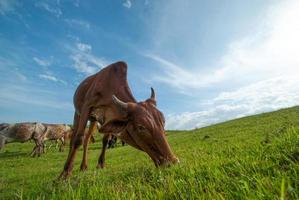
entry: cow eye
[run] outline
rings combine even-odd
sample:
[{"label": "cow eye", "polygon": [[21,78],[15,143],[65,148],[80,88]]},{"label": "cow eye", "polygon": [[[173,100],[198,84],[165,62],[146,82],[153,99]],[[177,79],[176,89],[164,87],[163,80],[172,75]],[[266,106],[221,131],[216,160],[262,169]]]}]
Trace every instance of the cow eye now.
[{"label": "cow eye", "polygon": [[147,129],[143,126],[141,125],[140,125],[137,126],[138,131],[143,131]]}]

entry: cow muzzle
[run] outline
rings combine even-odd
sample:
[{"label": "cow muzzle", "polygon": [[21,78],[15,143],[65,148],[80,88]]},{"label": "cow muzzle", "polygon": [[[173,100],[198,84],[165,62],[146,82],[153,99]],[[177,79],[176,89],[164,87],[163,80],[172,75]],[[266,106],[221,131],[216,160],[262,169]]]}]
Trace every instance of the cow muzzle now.
[{"label": "cow muzzle", "polygon": [[154,162],[156,167],[168,167],[172,165],[180,163],[179,159],[177,157],[167,158],[169,157],[163,158],[165,157],[160,157],[159,159],[155,159],[153,160]]}]

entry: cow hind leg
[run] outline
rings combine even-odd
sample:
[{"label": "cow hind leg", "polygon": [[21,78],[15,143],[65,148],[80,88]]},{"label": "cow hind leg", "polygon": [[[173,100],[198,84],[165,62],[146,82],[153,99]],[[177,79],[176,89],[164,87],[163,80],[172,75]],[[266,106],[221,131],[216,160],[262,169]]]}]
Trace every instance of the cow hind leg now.
[{"label": "cow hind leg", "polygon": [[46,147],[44,141],[41,146],[41,153],[45,153],[45,151]]},{"label": "cow hind leg", "polygon": [[106,134],[103,136],[102,143],[102,150],[98,160],[97,168],[104,168],[105,164],[105,154],[107,147],[107,145],[111,136],[110,134]]},{"label": "cow hind leg", "polygon": [[95,143],[96,142],[94,137],[95,136],[91,135],[90,140],[91,143]]},{"label": "cow hind leg", "polygon": [[81,171],[83,171],[87,169],[87,157],[88,147],[89,141],[91,137],[93,132],[95,131],[96,125],[96,121],[92,121],[90,124],[89,129],[87,134],[84,138],[83,149],[83,156],[80,168]]},{"label": "cow hind leg", "polygon": [[89,110],[86,106],[81,116],[79,117],[80,116],[76,113],[75,112],[74,121],[74,133],[71,137],[70,148],[67,160],[66,160],[63,171],[62,172],[59,177],[59,179],[63,178],[64,179],[68,178],[70,175],[73,168],[73,164],[77,150],[80,146],[82,142],[82,140],[84,136],[84,132],[88,119]]},{"label": "cow hind leg", "polygon": [[65,143],[65,141],[63,137],[59,139],[61,142],[60,146],[59,147],[59,151],[62,152],[64,151]]}]

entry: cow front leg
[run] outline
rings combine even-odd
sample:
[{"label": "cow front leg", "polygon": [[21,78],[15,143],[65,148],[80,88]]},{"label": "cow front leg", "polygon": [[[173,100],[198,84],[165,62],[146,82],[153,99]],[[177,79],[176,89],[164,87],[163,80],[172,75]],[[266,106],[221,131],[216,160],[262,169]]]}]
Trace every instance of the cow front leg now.
[{"label": "cow front leg", "polygon": [[34,139],[35,145],[35,146],[32,151],[30,155],[33,157],[37,156],[36,155],[40,156],[42,148],[41,146],[42,146],[41,142],[37,139]]},{"label": "cow front leg", "polygon": [[111,136],[110,134],[104,134],[102,141],[102,150],[98,160],[97,168],[104,168],[105,164],[105,154],[107,147],[108,141],[110,140]]},{"label": "cow front leg", "polygon": [[30,154],[31,157],[35,157],[36,151],[38,147],[39,146],[35,145],[31,153]]},{"label": "cow front leg", "polygon": [[59,147],[59,151],[62,152],[64,151],[65,143],[65,141],[63,137],[59,139],[61,142],[60,146]]},{"label": "cow front leg", "polygon": [[96,121],[92,121],[89,127],[88,133],[87,134],[84,138],[83,145],[83,156],[80,168],[81,171],[83,171],[87,169],[87,157],[88,147],[89,141],[91,137],[93,132],[95,131],[96,127],[96,123],[97,123]]},{"label": "cow front leg", "polygon": [[83,110],[82,114],[79,118],[79,116],[76,112],[74,118],[74,133],[71,137],[70,148],[67,160],[66,160],[63,171],[62,172],[59,177],[59,179],[63,178],[64,179],[68,178],[70,175],[73,168],[73,165],[76,153],[78,149],[82,143],[82,139],[84,138],[84,132],[88,119],[89,110],[86,106]]}]

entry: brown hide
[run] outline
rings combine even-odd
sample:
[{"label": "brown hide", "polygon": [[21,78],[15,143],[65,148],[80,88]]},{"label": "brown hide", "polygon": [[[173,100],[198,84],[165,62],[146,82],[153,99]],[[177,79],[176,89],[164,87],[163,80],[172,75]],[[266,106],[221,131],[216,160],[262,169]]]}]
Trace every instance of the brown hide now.
[{"label": "brown hide", "polygon": [[123,62],[117,62],[105,68],[99,72],[85,79],[78,87],[75,93],[74,98],[74,104],[76,113],[80,115],[84,104],[90,109],[89,113],[96,109],[98,110],[98,117],[102,119],[98,120],[103,126],[104,125],[113,120],[122,121],[126,121],[126,116],[118,110],[117,105],[113,104],[111,96],[114,94],[121,100],[125,102],[136,102],[135,98],[134,98],[128,85],[127,78],[127,65]]},{"label": "brown hide", "polygon": [[[67,178],[71,173],[76,152],[84,138],[84,146],[83,159],[81,165],[81,170],[87,169],[87,150],[89,138],[97,127],[96,120],[101,124],[99,130],[104,134],[102,152],[99,159],[98,167],[102,168],[104,166],[105,154],[105,149],[111,134],[115,135],[130,145],[138,149],[146,152],[154,162],[156,166],[166,165],[179,162],[173,154],[165,137],[164,130],[164,125],[165,121],[163,115],[156,107],[155,93],[153,89],[150,98],[143,102],[137,102],[133,96],[127,82],[127,65],[123,62],[118,62],[108,66],[97,73],[85,79],[78,87],[74,95],[74,104],[75,108],[74,123],[74,134],[72,135],[70,151],[63,170],[60,176],[62,178]],[[88,120],[91,122],[87,133],[84,131],[87,125]]]},{"label": "brown hide", "polygon": [[71,130],[72,129],[68,126],[63,124],[47,124],[43,123],[43,124],[46,128],[46,130],[44,136],[44,141],[49,140],[57,140],[66,137],[68,138],[69,137],[69,133]]}]

